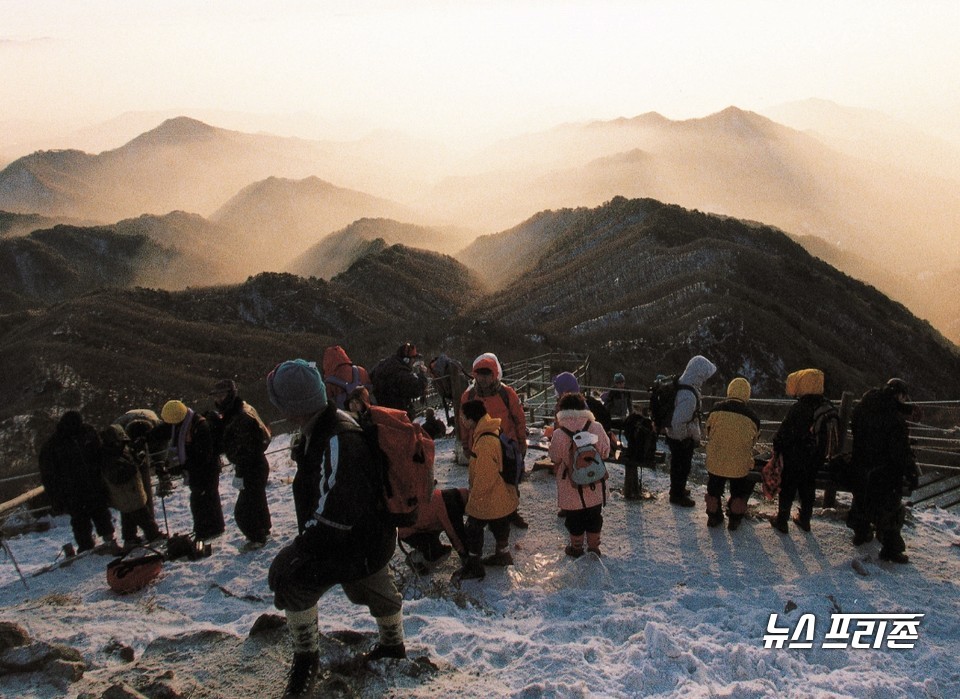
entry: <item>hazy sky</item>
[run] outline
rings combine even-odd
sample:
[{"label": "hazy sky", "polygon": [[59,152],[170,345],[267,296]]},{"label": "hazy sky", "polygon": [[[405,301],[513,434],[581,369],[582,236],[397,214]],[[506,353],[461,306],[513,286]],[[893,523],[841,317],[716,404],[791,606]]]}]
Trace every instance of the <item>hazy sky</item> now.
[{"label": "hazy sky", "polygon": [[311,113],[328,120],[450,136],[545,128],[566,121],[613,118],[657,111],[671,118],[701,117],[730,105],[757,110],[787,101],[817,97],[942,126],[953,125],[960,110],[960,1],[728,0],[537,1],[401,0],[298,1],[236,0],[0,0],[0,122],[68,117],[87,122],[106,120],[124,111],[212,109],[264,113]]}]

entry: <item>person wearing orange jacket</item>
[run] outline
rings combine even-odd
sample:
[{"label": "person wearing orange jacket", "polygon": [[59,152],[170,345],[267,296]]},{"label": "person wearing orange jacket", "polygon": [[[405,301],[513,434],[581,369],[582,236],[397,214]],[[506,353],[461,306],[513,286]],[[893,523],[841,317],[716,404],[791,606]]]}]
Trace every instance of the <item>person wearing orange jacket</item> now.
[{"label": "person wearing orange jacket", "polygon": [[[525,457],[527,449],[527,426],[523,407],[515,390],[502,382],[502,367],[496,355],[492,353],[483,353],[473,361],[472,372],[475,381],[462,395],[460,400],[461,406],[472,400],[478,400],[482,402],[489,416],[500,420],[500,426],[504,434],[516,440],[521,452]],[[459,432],[461,443],[465,449],[470,449],[473,443],[473,428],[461,421]],[[517,509],[510,517],[510,521],[513,525],[523,529],[528,528],[528,524]]]}]

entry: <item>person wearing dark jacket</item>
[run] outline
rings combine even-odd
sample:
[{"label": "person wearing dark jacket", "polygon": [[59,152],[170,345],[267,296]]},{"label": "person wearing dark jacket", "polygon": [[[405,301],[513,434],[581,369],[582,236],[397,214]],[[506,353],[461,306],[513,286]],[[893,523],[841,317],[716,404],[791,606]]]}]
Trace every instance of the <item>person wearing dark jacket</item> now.
[{"label": "person wearing dark jacket", "polygon": [[916,488],[917,471],[909,440],[909,430],[906,420],[912,413],[907,386],[901,379],[893,378],[882,388],[874,388],[867,392],[852,412],[851,425],[853,436],[852,468],[853,474],[852,492],[853,498],[847,523],[854,531],[854,545],[860,545],[874,539],[874,529],[881,545],[880,559],[900,563],[909,563],[901,530],[906,513],[900,499],[905,480]]},{"label": "person wearing dark jacket", "polygon": [[395,354],[380,361],[373,370],[370,375],[377,404],[381,406],[406,411],[409,417],[413,419],[412,401],[425,395],[429,380],[427,371],[415,345],[408,342],[400,346]]},{"label": "person wearing dark jacket", "polygon": [[225,455],[235,468],[235,481],[238,488],[238,495],[234,511],[234,518],[238,527],[247,539],[246,549],[263,548],[272,526],[272,522],[266,495],[266,490],[269,474],[269,465],[265,453],[271,438],[270,430],[263,422],[255,409],[241,398],[234,381],[227,379],[218,382],[210,393],[221,416],[222,432],[221,444]]},{"label": "person wearing dark jacket", "polygon": [[799,512],[793,519],[794,523],[804,531],[809,532],[815,496],[817,473],[824,464],[827,456],[828,445],[820,441],[812,431],[818,411],[825,409],[833,409],[830,403],[824,396],[824,373],[818,369],[806,369],[791,373],[787,380],[787,393],[797,397],[773,438],[773,446],[776,453],[782,456],[783,468],[777,515],[771,520],[771,525],[781,533],[787,533],[792,505],[795,498],[799,499]]},{"label": "person wearing dark jacket", "polygon": [[169,459],[173,473],[181,471],[190,490],[190,506],[194,527],[194,537],[199,540],[212,539],[224,533],[225,525],[219,491],[220,458],[215,449],[208,421],[178,400],[170,400],[162,407],[161,416],[170,433]]},{"label": "person wearing dark jacket", "polygon": [[357,422],[327,399],[323,380],[315,365],[299,359],[281,362],[267,377],[268,396],[275,407],[300,429],[290,452],[298,467],[293,488],[299,535],[279,552],[270,567],[269,580],[276,607],[286,612],[294,653],[285,696],[311,696],[319,665],[318,600],[333,586],[339,584],[350,601],[368,607],[380,630],[379,643],[361,659],[406,658],[402,620],[402,600],[387,565],[395,550],[398,531],[380,518],[381,480],[377,462]]},{"label": "person wearing dark jacket", "polygon": [[42,484],[50,499],[53,510],[69,514],[73,533],[80,552],[94,548],[93,528],[111,551],[119,551],[112,516],[109,509],[107,492],[101,474],[102,443],[95,429],[84,423],[80,412],[71,409],[62,415],[54,433],[41,448],[38,457]]}]

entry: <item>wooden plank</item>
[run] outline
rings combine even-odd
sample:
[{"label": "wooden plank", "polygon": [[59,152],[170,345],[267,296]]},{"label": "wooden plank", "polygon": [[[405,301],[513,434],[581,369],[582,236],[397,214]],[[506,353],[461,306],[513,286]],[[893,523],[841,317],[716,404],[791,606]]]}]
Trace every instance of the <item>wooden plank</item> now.
[{"label": "wooden plank", "polygon": [[44,486],[39,486],[20,495],[13,499],[0,504],[0,514],[13,509],[44,493]]},{"label": "wooden plank", "polygon": [[950,497],[956,497],[956,495],[951,496],[947,495],[952,492],[956,493],[960,487],[960,476],[953,476],[953,477],[942,479],[914,492],[911,497],[910,504],[936,505],[942,502],[953,503]]}]

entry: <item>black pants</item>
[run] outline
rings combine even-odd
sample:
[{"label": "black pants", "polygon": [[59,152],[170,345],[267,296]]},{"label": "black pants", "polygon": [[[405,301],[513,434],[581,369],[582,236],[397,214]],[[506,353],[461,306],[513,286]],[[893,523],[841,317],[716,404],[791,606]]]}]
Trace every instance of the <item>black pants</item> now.
[{"label": "black pants", "polygon": [[[723,496],[726,485],[729,481],[730,496],[727,504],[730,515],[742,515],[746,510],[746,503],[753,491],[754,485],[747,477],[739,478],[729,478],[709,473],[707,484],[708,507],[707,512],[720,511],[720,502]],[[710,498],[714,499],[717,509],[711,511]]]},{"label": "black pants", "polygon": [[569,533],[574,536],[580,536],[586,533],[600,533],[603,526],[602,505],[595,506],[579,510],[568,510],[565,519],[565,526]]},{"label": "black pants", "polygon": [[112,516],[106,504],[102,506],[89,507],[84,506],[73,509],[70,513],[71,525],[74,536],[78,546],[78,552],[94,548],[93,531],[95,527],[97,533],[105,542],[114,539],[115,531]]},{"label": "black pants", "polygon": [[696,445],[693,439],[676,440],[671,438],[666,439],[671,453],[670,466],[670,490],[669,494],[671,498],[684,496],[692,464],[693,455]]},{"label": "black pants", "polygon": [[264,542],[272,527],[272,522],[266,495],[266,480],[258,477],[245,477],[243,481],[243,486],[238,495],[234,511],[234,516],[237,526],[249,541]]},{"label": "black pants", "polygon": [[778,517],[782,520],[788,520],[792,504],[795,498],[800,499],[799,515],[801,519],[809,520],[812,514],[816,490],[816,469],[814,465],[794,462],[790,463],[785,458],[778,507]]},{"label": "black pants", "polygon": [[190,507],[194,525],[194,533],[197,539],[207,539],[221,535],[225,529],[225,525],[219,491],[219,478],[203,483],[190,482]]},{"label": "black pants", "polygon": [[485,527],[489,526],[491,532],[494,536],[498,550],[506,547],[509,543],[510,523],[510,516],[492,520],[483,520],[468,516],[465,527],[466,545],[469,555],[481,555],[483,551]]}]

